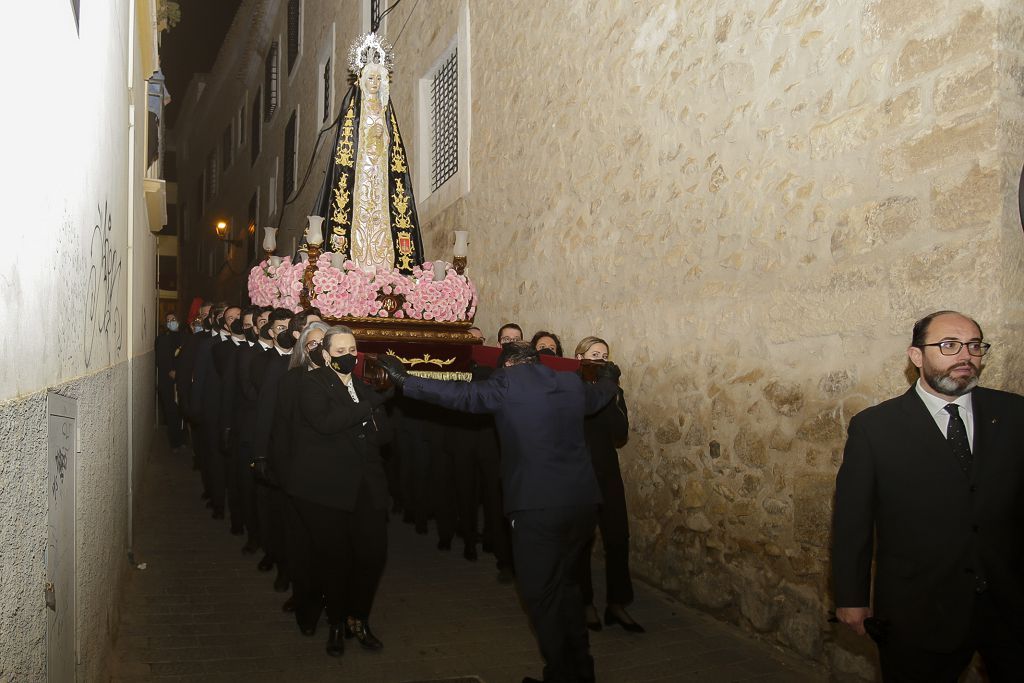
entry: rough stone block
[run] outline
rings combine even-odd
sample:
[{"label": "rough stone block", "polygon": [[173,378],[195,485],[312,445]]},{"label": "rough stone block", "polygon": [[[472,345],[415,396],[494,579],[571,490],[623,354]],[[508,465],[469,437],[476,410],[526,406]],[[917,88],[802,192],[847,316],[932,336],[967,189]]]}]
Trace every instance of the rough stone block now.
[{"label": "rough stone block", "polygon": [[993,168],[983,168],[975,164],[966,175],[951,182],[947,180],[938,181],[933,185],[931,193],[932,211],[932,225],[942,230],[953,230],[967,228],[975,228],[998,220],[1001,214],[1001,179],[999,171]]},{"label": "rough stone block", "polygon": [[800,542],[823,548],[828,547],[831,531],[831,515],[835,484],[835,475],[817,474],[805,474],[796,478],[793,486],[794,516],[794,536]]},{"label": "rough stone block", "polygon": [[933,105],[939,114],[963,110],[985,109],[997,97],[997,76],[994,63],[987,60],[941,76],[936,83],[933,96]]},{"label": "rough stone block", "polygon": [[991,111],[968,115],[952,123],[936,125],[901,144],[887,149],[883,157],[882,170],[891,178],[900,179],[909,174],[916,174],[959,163],[964,159],[977,158],[979,154],[994,149],[997,142],[996,131],[996,119]]},{"label": "rough stone block", "polygon": [[903,83],[922,74],[936,69],[965,55],[981,53],[990,48],[995,31],[994,16],[980,7],[975,7],[962,14],[957,20],[956,24],[950,31],[935,37],[909,40],[899,55],[893,70],[893,79],[895,84]]}]

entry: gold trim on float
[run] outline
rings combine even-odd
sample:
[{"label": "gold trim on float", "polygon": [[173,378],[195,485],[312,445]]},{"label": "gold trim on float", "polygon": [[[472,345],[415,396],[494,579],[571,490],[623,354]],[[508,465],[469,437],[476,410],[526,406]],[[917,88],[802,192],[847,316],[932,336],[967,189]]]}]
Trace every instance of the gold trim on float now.
[{"label": "gold trim on float", "polygon": [[441,367],[445,367],[454,363],[457,358],[451,358],[447,360],[443,360],[436,358],[431,358],[430,353],[425,353],[422,358],[417,358],[407,359],[397,355],[393,350],[388,349],[387,354],[394,356],[404,364],[414,366],[421,364],[428,364],[437,365]]},{"label": "gold trim on float", "polygon": [[408,374],[420,377],[450,381],[455,380],[468,382],[472,380],[472,375],[470,372],[448,371],[434,371],[412,370]]}]

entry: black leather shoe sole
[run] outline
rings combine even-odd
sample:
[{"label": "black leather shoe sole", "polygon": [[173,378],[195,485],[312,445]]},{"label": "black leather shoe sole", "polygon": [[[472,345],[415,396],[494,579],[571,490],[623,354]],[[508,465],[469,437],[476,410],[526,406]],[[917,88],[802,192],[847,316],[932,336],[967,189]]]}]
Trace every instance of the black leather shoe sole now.
[{"label": "black leather shoe sole", "polygon": [[271,570],[274,565],[273,559],[267,555],[264,556],[257,565],[257,569],[262,572],[266,572]]}]

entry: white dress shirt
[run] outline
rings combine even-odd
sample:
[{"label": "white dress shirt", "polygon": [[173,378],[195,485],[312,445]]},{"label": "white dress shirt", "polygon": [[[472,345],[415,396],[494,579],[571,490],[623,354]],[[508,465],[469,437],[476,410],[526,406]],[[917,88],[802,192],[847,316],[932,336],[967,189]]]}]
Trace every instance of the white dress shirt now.
[{"label": "white dress shirt", "polygon": [[[918,380],[915,386],[917,394],[921,398],[943,436],[946,437],[950,415],[945,408],[950,402],[929,392],[922,387],[921,379]],[[959,413],[965,425],[968,440],[973,453],[974,447],[974,425],[972,397],[970,391],[951,402],[960,406]]]}]

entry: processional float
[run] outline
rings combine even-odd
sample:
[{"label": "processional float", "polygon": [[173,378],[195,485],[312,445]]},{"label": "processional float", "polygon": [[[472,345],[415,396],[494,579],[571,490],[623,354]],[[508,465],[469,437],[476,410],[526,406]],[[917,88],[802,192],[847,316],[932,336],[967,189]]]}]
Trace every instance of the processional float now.
[{"label": "processional float", "polygon": [[404,144],[389,95],[393,56],[391,46],[373,32],[361,36],[349,51],[349,67],[354,78],[343,100],[325,178],[308,220],[302,252],[309,256],[305,260],[274,256],[277,229],[265,227],[264,248],[267,258],[252,268],[247,281],[251,303],[299,310],[308,306],[318,306],[325,321],[348,325],[354,332],[362,352],[389,353],[400,358],[412,373],[447,379],[469,380],[474,347],[481,342],[469,333],[478,304],[477,290],[466,273],[467,231],[456,231],[453,261],[425,261],[410,172]]}]

